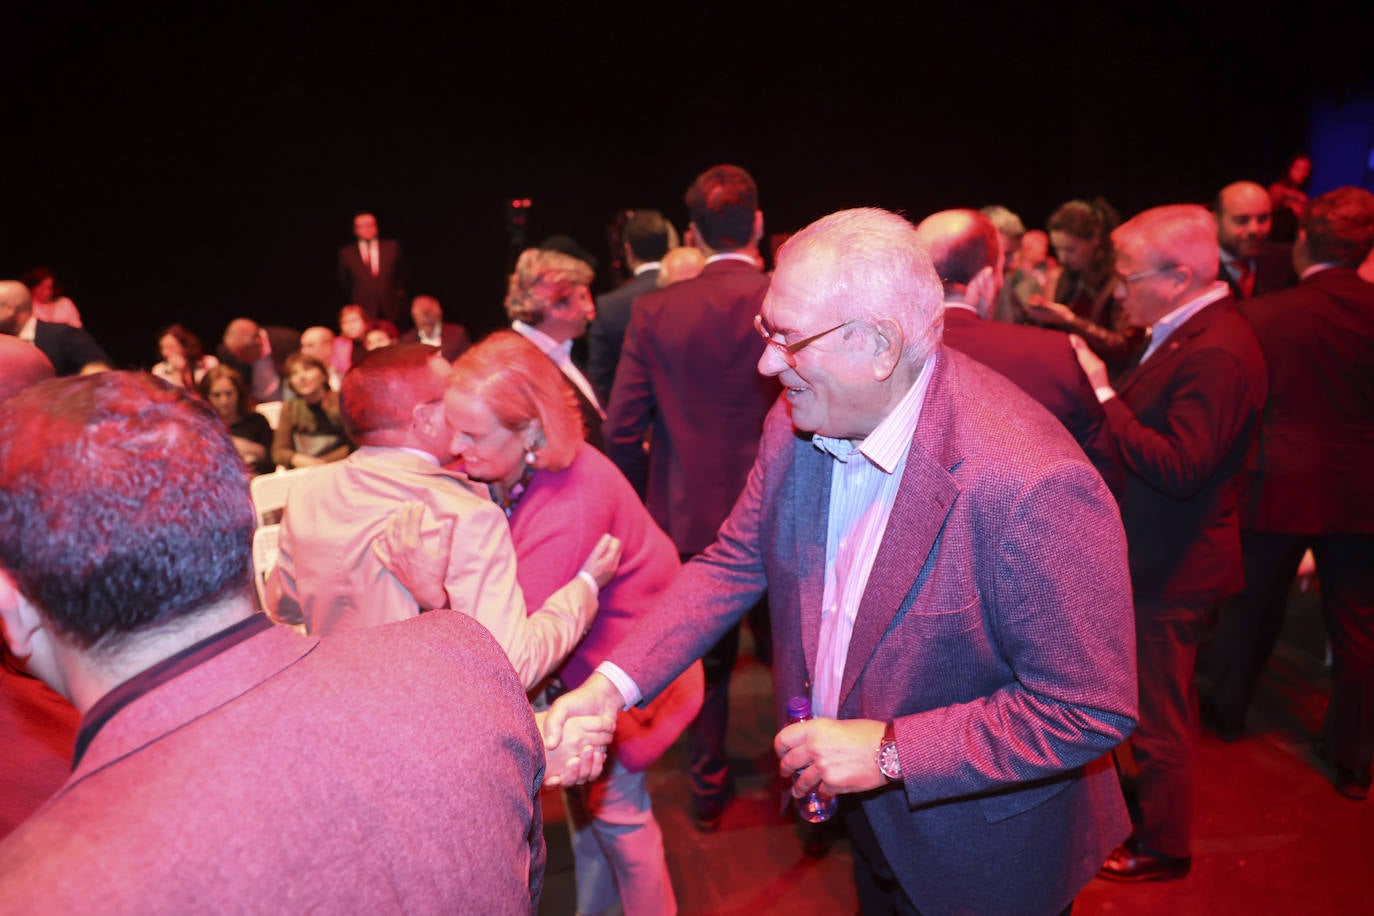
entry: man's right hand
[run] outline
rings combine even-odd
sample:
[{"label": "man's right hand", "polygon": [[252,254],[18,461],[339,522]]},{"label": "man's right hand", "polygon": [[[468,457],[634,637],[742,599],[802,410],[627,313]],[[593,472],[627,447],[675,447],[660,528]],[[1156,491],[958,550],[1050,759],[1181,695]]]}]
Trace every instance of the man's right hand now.
[{"label": "man's right hand", "polygon": [[[599,673],[593,672],[582,685],[555,700],[544,719],[543,728],[546,750],[554,750],[562,743],[564,726],[568,719],[575,716],[599,716],[614,722],[617,714],[624,704],[624,699],[611,681]],[[594,774],[586,779],[577,779],[578,784],[596,776]]]}]

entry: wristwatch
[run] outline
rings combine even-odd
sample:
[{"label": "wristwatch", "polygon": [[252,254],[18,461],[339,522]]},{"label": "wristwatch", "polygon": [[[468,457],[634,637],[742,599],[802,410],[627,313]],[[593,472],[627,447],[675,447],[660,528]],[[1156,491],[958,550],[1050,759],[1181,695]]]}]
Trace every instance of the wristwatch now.
[{"label": "wristwatch", "polygon": [[876,754],[876,761],[881,772],[888,781],[902,781],[902,775],[895,735],[895,721],[889,721],[886,726]]}]

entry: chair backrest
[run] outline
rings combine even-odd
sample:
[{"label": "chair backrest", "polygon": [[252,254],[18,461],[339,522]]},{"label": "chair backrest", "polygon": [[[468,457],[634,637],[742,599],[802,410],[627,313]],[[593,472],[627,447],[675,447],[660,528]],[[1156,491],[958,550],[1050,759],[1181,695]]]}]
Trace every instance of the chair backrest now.
[{"label": "chair backrest", "polygon": [[257,404],[255,408],[257,412],[265,417],[273,430],[277,429],[282,409],[282,401],[271,401]]},{"label": "chair backrest", "polygon": [[250,495],[261,524],[271,524],[279,520],[281,511],[285,506],[291,486],[301,475],[313,471],[313,467],[289,469],[278,468],[274,473],[255,476],[250,480]]},{"label": "chair backrest", "polygon": [[259,608],[264,611],[268,610],[265,599],[265,586],[267,577],[277,562],[280,526],[276,524],[258,526],[254,533],[252,544],[253,580]]}]

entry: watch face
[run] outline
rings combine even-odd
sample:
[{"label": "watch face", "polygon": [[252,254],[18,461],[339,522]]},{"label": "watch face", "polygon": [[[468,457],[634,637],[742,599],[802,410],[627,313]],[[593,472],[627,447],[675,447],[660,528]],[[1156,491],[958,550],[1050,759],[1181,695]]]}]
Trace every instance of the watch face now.
[{"label": "watch face", "polygon": [[901,778],[900,764],[897,755],[897,747],[895,742],[882,745],[879,755],[879,767],[885,777],[895,780]]}]

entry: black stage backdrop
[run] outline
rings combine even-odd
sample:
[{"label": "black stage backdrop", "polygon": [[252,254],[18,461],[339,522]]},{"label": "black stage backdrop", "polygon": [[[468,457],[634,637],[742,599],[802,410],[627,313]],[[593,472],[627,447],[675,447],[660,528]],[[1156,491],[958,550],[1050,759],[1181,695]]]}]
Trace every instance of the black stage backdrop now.
[{"label": "black stage backdrop", "polygon": [[1159,203],[1206,199],[1231,179],[1270,181],[1305,140],[1310,99],[1368,75],[1367,20],[1321,17],[1319,7],[1294,5],[1287,23],[1254,6],[1233,16],[1183,5],[1078,3],[928,10],[917,4],[806,11],[797,5],[636,8],[474,4],[438,17],[403,13],[385,4],[222,14],[192,9],[159,13],[119,5],[82,13],[51,9],[11,13],[4,58],[3,208],[0,214],[0,275],[14,277],[36,264],[50,265],[120,367],[155,363],[157,329],[180,319],[214,347],[227,320],[243,314],[266,324],[332,323],[340,301],[334,278],[335,256],[359,208],[377,213],[384,236],[402,240],[411,265],[410,290],[438,295],[450,316],[480,333],[499,324],[508,252],[504,205],[513,197],[532,199],[529,239],[567,232],[602,260],[596,287],[607,288],[605,229],[619,207],[658,207],[684,226],[683,190],[698,171],[723,160],[743,165],[757,177],[769,232],[787,232],[837,208],[875,204],[919,217],[938,208],[1004,203],[1035,227],[1064,199],[1103,194],[1125,215]]}]

